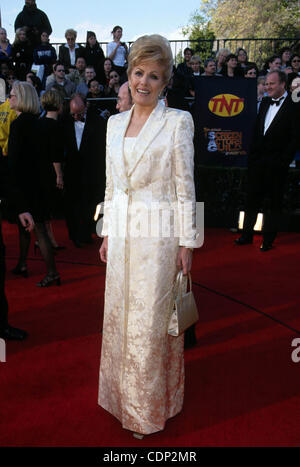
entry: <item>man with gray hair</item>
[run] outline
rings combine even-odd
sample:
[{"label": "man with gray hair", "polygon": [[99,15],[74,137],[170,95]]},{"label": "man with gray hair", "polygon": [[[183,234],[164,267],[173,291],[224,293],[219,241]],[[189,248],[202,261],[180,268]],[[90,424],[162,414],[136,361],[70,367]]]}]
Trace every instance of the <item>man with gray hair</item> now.
[{"label": "man with gray hair", "polygon": [[205,60],[204,65],[204,73],[201,74],[201,76],[206,76],[210,77],[215,76],[223,76],[218,73],[216,73],[216,64],[213,58],[209,58]]}]

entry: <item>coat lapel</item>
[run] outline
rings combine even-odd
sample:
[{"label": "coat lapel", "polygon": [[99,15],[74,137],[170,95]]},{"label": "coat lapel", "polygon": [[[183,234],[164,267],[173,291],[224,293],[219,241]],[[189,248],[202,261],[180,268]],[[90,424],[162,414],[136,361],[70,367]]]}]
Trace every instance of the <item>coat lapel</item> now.
[{"label": "coat lapel", "polygon": [[[140,132],[136,140],[133,150],[133,159],[135,162],[128,172],[128,177],[130,177],[140,162],[146,150],[153,140],[161,130],[166,120],[164,117],[165,115],[165,104],[160,100],[157,105],[150,115],[147,121]],[[124,134],[125,135],[126,130],[130,120],[129,120],[126,127]]]},{"label": "coat lapel", "polygon": [[273,119],[271,123],[266,132],[266,134],[270,131],[277,122],[283,117],[288,106],[288,103],[289,97],[287,96],[281,106],[277,113]]}]

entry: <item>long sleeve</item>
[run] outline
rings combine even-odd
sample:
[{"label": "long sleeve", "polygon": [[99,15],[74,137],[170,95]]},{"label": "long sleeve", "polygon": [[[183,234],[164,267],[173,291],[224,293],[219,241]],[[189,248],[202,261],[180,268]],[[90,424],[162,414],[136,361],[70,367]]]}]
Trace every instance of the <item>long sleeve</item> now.
[{"label": "long sleeve", "polygon": [[113,183],[111,166],[110,149],[110,120],[109,118],[107,126],[106,149],[106,183],[104,203],[104,209],[103,226],[101,234],[103,237],[108,235],[109,223],[110,225],[111,211],[112,207],[111,204],[113,193]]},{"label": "long sleeve", "polygon": [[193,119],[189,113],[185,112],[181,115],[175,131],[174,157],[175,161],[175,182],[179,216],[179,232],[180,236],[179,245],[189,247],[197,247],[196,234],[196,205],[194,181],[194,146],[193,142],[194,128]]}]

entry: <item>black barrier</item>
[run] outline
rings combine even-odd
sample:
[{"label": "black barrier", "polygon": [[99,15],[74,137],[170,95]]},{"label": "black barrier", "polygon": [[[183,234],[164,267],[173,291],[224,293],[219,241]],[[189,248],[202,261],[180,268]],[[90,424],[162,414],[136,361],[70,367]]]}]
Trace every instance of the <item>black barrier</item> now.
[{"label": "black barrier", "polygon": [[202,164],[210,166],[237,167],[243,167],[247,165],[247,155],[252,135],[253,127],[257,112],[257,84],[255,79],[247,79],[216,77],[199,77],[195,82],[195,109],[194,114],[195,128],[196,164]]}]

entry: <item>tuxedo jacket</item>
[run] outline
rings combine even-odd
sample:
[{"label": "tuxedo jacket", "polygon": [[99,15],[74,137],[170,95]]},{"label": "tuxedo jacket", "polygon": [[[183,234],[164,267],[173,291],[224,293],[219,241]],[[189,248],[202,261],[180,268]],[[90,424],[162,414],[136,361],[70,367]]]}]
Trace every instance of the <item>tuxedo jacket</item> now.
[{"label": "tuxedo jacket", "polygon": [[292,101],[291,97],[288,94],[265,134],[264,133],[264,126],[267,112],[270,106],[271,100],[269,97],[263,98],[255,124],[254,128],[252,141],[248,158],[248,163],[249,167],[258,166],[265,166],[277,168],[287,169],[289,165],[294,158],[296,151],[299,147],[300,121],[300,106]]},{"label": "tuxedo jacket", "polygon": [[79,150],[77,146],[75,127],[74,121],[72,117],[67,118],[63,124],[64,130],[65,151],[64,174],[64,178],[66,194],[73,199],[88,199],[91,201],[104,201],[105,179],[105,153],[106,123],[104,119],[91,111],[88,112]]}]

